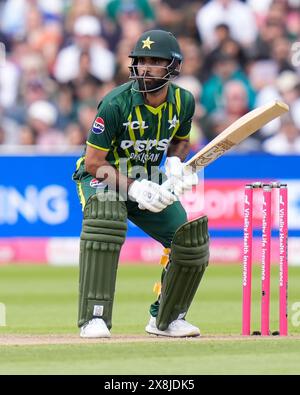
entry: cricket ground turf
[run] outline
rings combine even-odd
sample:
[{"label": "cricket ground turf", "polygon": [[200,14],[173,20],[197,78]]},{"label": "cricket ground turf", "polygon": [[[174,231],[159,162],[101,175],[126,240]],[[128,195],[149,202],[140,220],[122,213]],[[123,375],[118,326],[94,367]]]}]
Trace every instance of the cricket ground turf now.
[{"label": "cricket ground turf", "polygon": [[[241,266],[237,264],[231,265],[223,265],[211,264],[208,268],[187,317],[188,321],[200,327],[202,336],[197,338],[183,339],[173,339],[150,336],[145,333],[144,328],[149,318],[148,308],[155,296],[152,292],[153,285],[160,277],[160,265],[119,265],[113,320],[112,337],[108,339],[80,339],[76,325],[77,309],[78,267],[58,267],[26,265],[22,266],[12,265],[0,267],[0,300],[2,311],[6,310],[6,315],[2,318],[0,330],[0,374],[64,374],[161,375],[240,374],[300,374],[300,267],[291,267],[289,275],[289,334],[288,338],[278,337],[241,337]],[[278,329],[278,267],[272,266],[271,328],[273,331]],[[254,270],[253,283],[253,330],[259,329],[260,299],[260,269],[257,265]]]}]

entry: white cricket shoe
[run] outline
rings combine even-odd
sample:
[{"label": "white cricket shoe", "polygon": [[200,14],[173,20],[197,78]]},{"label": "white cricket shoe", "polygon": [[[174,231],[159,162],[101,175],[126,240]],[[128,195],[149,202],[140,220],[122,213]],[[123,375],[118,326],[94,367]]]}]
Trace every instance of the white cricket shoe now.
[{"label": "white cricket shoe", "polygon": [[162,336],[175,337],[189,337],[200,336],[200,331],[198,327],[194,326],[186,321],[182,319],[177,319],[170,323],[167,329],[163,331],[158,329],[156,325],[156,318],[151,316],[148,324],[145,329],[149,334],[153,334]]},{"label": "white cricket shoe", "polygon": [[112,335],[111,334],[105,323],[102,319],[98,318],[94,318],[83,325],[80,330],[80,337],[85,338],[108,338]]}]

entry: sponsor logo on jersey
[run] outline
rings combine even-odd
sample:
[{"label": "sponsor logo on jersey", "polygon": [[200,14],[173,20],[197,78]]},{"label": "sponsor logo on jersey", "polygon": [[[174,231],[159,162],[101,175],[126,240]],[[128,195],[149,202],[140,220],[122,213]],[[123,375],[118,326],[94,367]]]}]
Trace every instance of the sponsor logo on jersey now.
[{"label": "sponsor logo on jersey", "polygon": [[153,148],[158,151],[165,151],[167,148],[169,143],[169,139],[155,140],[148,139],[146,140],[138,140],[134,141],[130,140],[122,140],[121,144],[120,145],[123,150],[130,148],[132,148],[136,151],[138,152],[149,151]]},{"label": "sponsor logo on jersey", "polygon": [[93,178],[90,182],[90,186],[93,188],[105,187],[106,185],[106,184],[100,181],[96,178]]},{"label": "sponsor logo on jersey", "polygon": [[104,132],[105,128],[104,121],[101,117],[97,117],[93,124],[92,129],[93,133],[98,134],[100,134]]},{"label": "sponsor logo on jersey", "polygon": [[145,129],[149,128],[145,121],[140,122],[138,121],[134,121],[132,122],[127,122],[123,123],[123,126],[125,126],[127,131],[128,127],[129,127],[134,130],[139,129]]}]

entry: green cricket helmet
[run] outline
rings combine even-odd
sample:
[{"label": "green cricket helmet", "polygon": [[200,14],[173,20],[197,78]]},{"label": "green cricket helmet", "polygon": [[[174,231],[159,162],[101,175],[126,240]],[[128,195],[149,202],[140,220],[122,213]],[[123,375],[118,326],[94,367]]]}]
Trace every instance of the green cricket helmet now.
[{"label": "green cricket helmet", "polygon": [[[132,58],[132,63],[130,67],[130,74],[129,78],[138,81],[139,89],[135,89],[141,92],[152,92],[160,89],[173,79],[179,75],[183,58],[178,42],[172,33],[161,30],[149,30],[151,31],[144,32],[138,40],[133,50],[129,56]],[[145,74],[141,75],[139,73],[139,58],[143,58],[145,57],[149,57],[169,60],[169,64],[165,66],[150,66],[162,69],[166,72],[162,77],[158,78],[150,75],[145,76]],[[147,76],[147,81],[144,80]]]}]

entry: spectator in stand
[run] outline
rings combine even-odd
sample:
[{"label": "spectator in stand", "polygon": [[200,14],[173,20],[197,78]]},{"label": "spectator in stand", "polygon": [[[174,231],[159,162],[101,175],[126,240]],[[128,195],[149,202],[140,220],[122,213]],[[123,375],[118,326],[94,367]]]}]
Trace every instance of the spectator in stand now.
[{"label": "spectator in stand", "polygon": [[109,18],[116,23],[121,25],[124,20],[124,17],[128,17],[128,14],[133,14],[134,17],[141,17],[144,22],[145,31],[146,30],[152,27],[155,17],[154,11],[151,4],[148,0],[108,0],[106,8],[106,13]]},{"label": "spectator in stand", "polygon": [[3,109],[2,110],[0,106],[0,116],[1,136],[1,144],[4,145],[9,146],[13,146],[16,144],[18,144],[19,136],[17,132],[19,129],[19,125],[14,120],[9,117],[5,115]]},{"label": "spectator in stand", "polygon": [[[81,142],[81,129],[85,137],[85,129],[92,112],[89,108],[93,100],[98,101],[115,86],[128,80],[128,56],[138,36],[148,27],[157,26],[177,34],[185,57],[181,75],[187,85],[192,84],[197,92],[201,91],[201,100],[198,104],[201,115],[197,119],[196,136],[203,133],[199,139],[195,138],[195,145],[202,145],[216,134],[212,131],[217,123],[219,130],[223,129],[228,121],[224,116],[225,96],[224,87],[228,82],[242,81],[247,90],[248,110],[276,99],[287,101],[296,127],[300,127],[300,95],[299,88],[300,66],[293,55],[291,45],[300,40],[300,17],[298,0],[200,0],[141,0],[0,0],[0,41],[6,45],[6,61],[0,72],[0,106],[2,134],[2,145],[22,144],[27,145],[31,142],[38,145],[40,140],[30,126],[26,125],[28,108],[37,101],[55,103],[57,114],[56,124],[47,129],[58,129],[66,144],[73,145]],[[280,128],[279,120],[275,120],[262,129],[259,135],[263,141],[277,135]],[[55,143],[50,149],[56,149]],[[73,127],[78,122],[78,128]]]},{"label": "spectator in stand", "polygon": [[102,84],[100,84],[98,80],[92,76],[80,81],[76,81],[76,83],[72,83],[71,85],[73,86],[74,92],[75,97],[78,105],[94,100],[98,103],[99,95],[99,90]]},{"label": "spectator in stand", "polygon": [[187,0],[183,1],[173,0],[154,0],[153,4],[156,11],[157,24],[159,28],[166,30],[171,31],[177,36],[179,36],[183,33],[193,39],[199,41],[199,37],[198,30],[196,26],[195,15],[199,8],[199,0]]},{"label": "spectator in stand", "polygon": [[0,146],[4,144],[5,140],[5,133],[4,129],[0,124]]},{"label": "spectator in stand", "polygon": [[146,19],[144,13],[139,8],[138,2],[129,0],[129,1],[112,2],[108,4],[109,7],[111,3],[118,8],[115,11],[107,10],[108,14],[106,19],[104,18],[103,22],[105,29],[105,35],[113,52],[116,52],[120,42],[126,40],[130,45],[132,50],[135,44],[136,37],[141,35],[145,30],[150,29],[154,26],[154,19],[150,17]]},{"label": "spectator in stand", "polygon": [[300,35],[300,14],[299,9],[294,9],[296,10],[290,10],[292,11],[288,14],[286,19],[287,23],[287,28],[288,36],[291,42],[298,41],[299,41]]},{"label": "spectator in stand", "polygon": [[287,38],[285,37],[281,37],[274,41],[272,45],[272,58],[275,64],[277,65],[279,74],[280,73],[287,70],[294,71],[295,71],[295,67],[292,65],[291,60],[292,56],[291,55],[291,44]]},{"label": "spectator in stand", "polygon": [[136,37],[140,37],[145,28],[143,21],[140,15],[135,13],[127,12],[127,17],[125,17],[124,11],[122,14],[122,24],[119,31],[119,39],[118,43],[115,48],[116,64],[116,70],[115,81],[118,85],[124,83],[128,81],[130,61],[128,57],[128,53],[130,53],[134,47],[136,42]]},{"label": "spectator in stand", "polygon": [[281,126],[278,133],[268,139],[263,143],[263,147],[264,151],[275,155],[296,154],[300,154],[300,129],[296,125],[291,115],[289,114],[281,117]]},{"label": "spectator in stand", "polygon": [[26,34],[25,18],[27,10],[27,8],[30,4],[36,2],[33,0],[28,1],[24,0],[7,0],[4,4],[0,18],[0,27],[3,33],[10,37],[15,37],[24,38]]},{"label": "spectator in stand", "polygon": [[215,27],[223,22],[228,25],[230,29],[232,37],[233,38],[246,48],[251,46],[255,40],[257,35],[257,26],[255,20],[255,16],[251,8],[246,4],[238,0],[212,0],[200,8],[196,16],[196,22],[200,36],[206,49],[213,49],[216,45],[216,38],[214,34]]},{"label": "spectator in stand", "polygon": [[41,11],[42,11],[44,19],[47,21],[54,21],[52,20],[62,21],[67,5],[69,2],[69,0],[50,0],[52,1],[46,0],[38,0],[38,6]]},{"label": "spectator in stand", "polygon": [[68,4],[65,15],[64,30],[65,30],[67,41],[71,35],[71,38],[73,34],[75,21],[82,16],[89,15],[98,18],[99,14],[93,0],[73,0],[68,2]]},{"label": "spectator in stand", "polygon": [[102,85],[99,89],[99,91],[98,95],[99,99],[98,102],[100,102],[104,96],[106,96],[110,91],[116,87],[116,84],[114,80],[113,81],[107,82]]},{"label": "spectator in stand", "polygon": [[81,129],[87,132],[90,130],[90,126],[87,126],[92,124],[95,118],[95,108],[97,108],[98,102],[96,101],[91,100],[90,103],[86,102],[81,104],[78,109],[78,123]]},{"label": "spectator in stand", "polygon": [[118,85],[128,82],[129,71],[129,67],[131,63],[131,61],[129,57],[128,58],[128,53],[130,53],[133,47],[129,41],[125,39],[124,39],[120,41],[116,50],[116,73],[115,80]]},{"label": "spectator in stand", "polygon": [[265,22],[264,22],[254,43],[250,50],[252,57],[258,59],[271,59],[272,55],[272,48],[273,42],[285,36],[286,32],[283,20],[274,20],[268,17]]},{"label": "spectator in stand", "polygon": [[296,127],[300,130],[300,76],[294,72],[286,71],[281,74],[277,82],[278,90],[281,96],[283,101],[284,101],[289,105],[290,109],[290,113],[294,123],[295,123]]},{"label": "spectator in stand", "polygon": [[[262,89],[259,92],[256,99],[256,105],[259,106],[267,103],[273,100],[281,100],[287,103],[290,107],[290,113],[294,115],[294,120],[300,127],[300,116],[299,118],[300,110],[300,93],[299,95],[300,78],[295,72],[289,71],[285,71],[276,78],[273,84],[266,86]],[[269,137],[277,133],[280,127],[280,119],[276,119],[264,126],[261,130],[261,136],[265,138]]]},{"label": "spectator in stand", "polygon": [[[7,52],[10,52],[11,50],[11,41],[9,37],[3,32],[1,30],[1,26],[0,29],[0,42],[4,45]],[[0,16],[1,14],[1,9],[0,11]]]},{"label": "spectator in stand", "polygon": [[[210,141],[218,135],[222,131],[249,111],[249,102],[247,89],[241,81],[233,80],[226,83],[224,87],[224,104],[223,108],[218,110],[211,114],[213,127],[212,129],[213,135],[207,136]],[[259,140],[256,136],[250,136],[246,140],[235,147],[235,152],[240,152],[261,151],[261,146]]]},{"label": "spectator in stand", "polygon": [[231,124],[244,115],[249,111],[249,103],[248,94],[247,90],[245,86],[241,81],[237,80],[233,80],[226,83],[224,87],[224,105],[223,110],[228,120],[228,124]]},{"label": "spectator in stand", "polygon": [[85,144],[87,137],[86,133],[84,133],[82,129],[78,123],[69,123],[69,124],[66,129],[66,136],[67,144],[71,147],[82,146]]},{"label": "spectator in stand", "polygon": [[157,23],[160,28],[174,32],[178,34],[182,33],[183,14],[182,7],[182,3],[178,1],[166,0],[159,0],[154,3],[157,19]]},{"label": "spectator in stand", "polygon": [[199,97],[201,96],[202,86],[199,80],[194,76],[187,74],[180,73],[182,74],[176,81],[176,85],[187,90],[191,92],[195,100],[195,110],[194,115],[192,120],[192,124],[190,134],[190,139],[191,149],[197,151],[200,147],[204,146],[207,141],[204,135],[203,129],[203,125],[205,125],[206,118],[206,114],[205,110],[199,101]]},{"label": "spectator in stand", "polygon": [[52,19],[48,20],[46,23],[41,10],[35,7],[29,7],[27,11],[25,20],[27,41],[31,51],[35,53],[39,53],[43,58],[49,74],[52,74],[55,61],[61,44],[63,39],[61,25],[58,20]]},{"label": "spectator in stand", "polygon": [[224,54],[228,56],[236,59],[240,68],[244,70],[246,63],[247,59],[246,54],[242,46],[235,40],[231,36],[229,27],[225,24],[221,24],[216,26],[215,30],[216,42],[216,46],[213,50],[209,51],[205,57],[204,72],[206,77],[210,74],[211,70],[211,65],[213,64],[220,54]]},{"label": "spectator in stand", "polygon": [[[0,28],[6,35],[14,40],[27,38],[30,31],[35,35],[39,35],[40,32],[40,28],[43,28],[41,21],[47,26],[50,24],[57,22],[57,27],[61,21],[63,10],[63,0],[6,0],[1,13],[0,14]],[[32,23],[34,17],[34,24],[38,22],[38,29],[34,32]]]},{"label": "spectator in stand", "polygon": [[227,41],[226,40],[231,38],[231,34],[229,26],[225,23],[220,23],[215,26],[214,31],[216,46],[221,46],[223,42]]},{"label": "spectator in stand", "polygon": [[76,99],[74,96],[73,89],[71,84],[60,84],[56,93],[54,101],[56,105],[58,113],[56,124],[58,129],[64,131],[69,125],[77,120],[76,105]]},{"label": "spectator in stand", "polygon": [[181,76],[195,76],[198,80],[202,81],[204,78],[203,68],[203,64],[204,56],[200,47],[196,40],[190,37],[180,35],[182,36],[178,36],[178,41],[182,50],[184,61],[181,72]]},{"label": "spectator in stand", "polygon": [[67,47],[62,49],[58,55],[54,70],[54,76],[59,82],[63,83],[68,82],[77,78],[80,71],[80,57],[83,52],[88,52],[90,57],[90,74],[102,81],[108,81],[112,79],[114,75],[114,71],[115,67],[114,62],[114,55],[106,48],[106,44],[103,38],[100,38],[101,30],[101,25],[99,21],[96,17],[89,15],[78,17],[74,24],[74,43]]},{"label": "spectator in stand", "polygon": [[259,0],[261,1],[253,0],[246,0],[248,5],[250,6],[255,16],[256,24],[260,31],[260,29],[267,15],[274,0]]},{"label": "spectator in stand", "polygon": [[103,82],[96,77],[90,72],[91,68],[91,57],[89,52],[82,52],[80,56],[79,71],[77,77],[72,80],[69,84],[72,87],[74,100],[76,100],[76,104],[81,102],[90,101],[92,97],[98,99],[98,91]]},{"label": "spectator in stand", "polygon": [[216,110],[223,107],[224,104],[223,99],[223,90],[226,83],[231,80],[237,80],[242,82],[246,88],[248,97],[248,108],[253,109],[255,97],[255,93],[246,74],[241,70],[236,59],[234,57],[221,53],[215,58],[212,75],[203,85],[203,91],[201,99],[201,102],[209,114]]},{"label": "spectator in stand", "polygon": [[278,75],[278,70],[277,66],[271,59],[267,60],[262,60],[252,59],[248,61],[247,69],[250,82],[257,94],[261,91],[267,87],[272,86],[275,84],[276,79]]},{"label": "spectator in stand", "polygon": [[280,98],[290,106],[294,106],[292,105],[300,98],[299,94],[300,80],[300,76],[295,73],[296,72],[290,71],[283,71],[278,77],[276,83],[276,87],[280,95]]},{"label": "spectator in stand", "polygon": [[240,68],[244,70],[246,66],[248,59],[246,53],[241,45],[235,40],[229,37],[223,41],[219,48],[219,51],[227,55],[236,59]]},{"label": "spectator in stand", "polygon": [[37,141],[36,142],[37,138],[36,133],[30,126],[26,125],[20,128],[20,133],[19,144],[23,146],[31,146],[36,145]]},{"label": "spectator in stand", "polygon": [[55,129],[55,125],[57,120],[57,111],[53,105],[45,101],[35,101],[28,109],[28,125],[33,131],[36,136],[36,142],[43,151],[49,151],[54,149],[59,150],[66,150],[66,140],[62,133]]},{"label": "spectator in stand", "polygon": [[2,108],[6,109],[12,107],[16,104],[18,93],[18,89],[20,77],[19,71],[16,65],[7,58],[6,58],[2,64],[0,64],[0,110],[2,106]]},{"label": "spectator in stand", "polygon": [[144,31],[145,27],[141,18],[137,15],[136,15],[124,19],[120,33],[120,41],[124,40],[130,45],[131,49],[134,47],[136,39],[137,36],[141,35]]},{"label": "spectator in stand", "polygon": [[18,102],[6,109],[6,115],[18,122],[18,123],[23,124],[26,122],[27,112],[29,106],[36,101],[41,100],[49,100],[53,96],[56,89],[57,88],[55,83],[48,75],[44,60],[41,55],[31,52],[28,48],[28,52],[20,53],[18,57],[18,64],[21,76],[18,87]]}]

